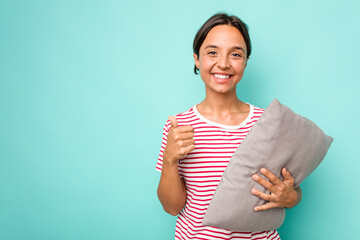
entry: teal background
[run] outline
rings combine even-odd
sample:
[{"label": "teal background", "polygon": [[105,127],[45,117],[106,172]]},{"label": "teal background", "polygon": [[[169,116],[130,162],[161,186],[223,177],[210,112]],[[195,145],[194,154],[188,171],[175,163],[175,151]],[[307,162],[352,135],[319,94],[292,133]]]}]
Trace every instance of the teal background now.
[{"label": "teal background", "polygon": [[312,120],[335,139],[323,163],[302,185],[303,199],[299,205],[287,211],[286,223],[278,230],[284,240],[353,239],[358,237],[360,206],[359,176],[359,106],[360,4],[357,0],[337,1],[258,1],[204,1],[78,1],[0,0],[0,239],[62,239],[150,239],[161,240],[173,239],[176,218],[165,213],[157,199],[156,190],[160,175],[155,169],[162,136],[162,129],[168,115],[176,114],[186,110],[204,98],[204,87],[201,79],[193,74],[192,40],[196,32],[203,22],[216,12],[223,11],[237,15],[249,25],[253,51],[245,74],[238,87],[239,99],[264,108],[276,97],[296,112]]}]

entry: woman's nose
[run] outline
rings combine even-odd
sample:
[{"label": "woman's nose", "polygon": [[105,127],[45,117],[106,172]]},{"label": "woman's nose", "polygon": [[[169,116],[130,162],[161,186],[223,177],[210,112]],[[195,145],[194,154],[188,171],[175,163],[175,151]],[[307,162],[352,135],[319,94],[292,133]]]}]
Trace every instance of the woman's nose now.
[{"label": "woman's nose", "polygon": [[230,67],[230,62],[227,56],[220,56],[219,59],[218,64],[219,68],[224,69],[226,69]]}]

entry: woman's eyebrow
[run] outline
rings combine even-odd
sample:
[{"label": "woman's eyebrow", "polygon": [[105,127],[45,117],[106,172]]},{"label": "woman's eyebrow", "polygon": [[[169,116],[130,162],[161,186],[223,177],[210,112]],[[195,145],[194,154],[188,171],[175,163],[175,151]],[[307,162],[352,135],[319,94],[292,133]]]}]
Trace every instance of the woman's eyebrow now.
[{"label": "woman's eyebrow", "polygon": [[[242,47],[238,46],[233,46],[232,49],[237,49],[243,51],[245,54],[245,51]],[[214,45],[207,45],[205,48],[205,49],[210,48],[218,48],[218,46]]]},{"label": "woman's eyebrow", "polygon": [[232,47],[235,49],[237,49],[243,51],[245,54],[245,50],[241,47],[237,46]]},{"label": "woman's eyebrow", "polygon": [[207,45],[205,48],[205,49],[210,48],[219,48],[215,45]]}]

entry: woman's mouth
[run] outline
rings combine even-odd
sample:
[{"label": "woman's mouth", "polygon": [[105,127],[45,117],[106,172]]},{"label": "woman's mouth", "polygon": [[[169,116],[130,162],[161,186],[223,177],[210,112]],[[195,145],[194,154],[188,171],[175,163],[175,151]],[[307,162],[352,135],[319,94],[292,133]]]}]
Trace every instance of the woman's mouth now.
[{"label": "woman's mouth", "polygon": [[230,78],[231,80],[232,75],[226,74],[212,74],[212,75],[217,82],[221,83],[225,83],[229,82]]}]

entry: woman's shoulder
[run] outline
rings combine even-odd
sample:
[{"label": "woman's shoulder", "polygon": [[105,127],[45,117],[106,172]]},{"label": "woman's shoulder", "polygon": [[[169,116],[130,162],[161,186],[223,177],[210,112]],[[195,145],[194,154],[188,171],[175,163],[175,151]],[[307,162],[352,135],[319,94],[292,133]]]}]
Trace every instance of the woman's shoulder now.
[{"label": "woman's shoulder", "polygon": [[186,118],[193,115],[194,113],[194,109],[195,105],[191,107],[185,111],[182,112],[175,115],[173,116],[181,118]]},{"label": "woman's shoulder", "polygon": [[260,117],[263,113],[265,110],[264,108],[260,107],[257,106],[247,102],[245,103],[249,104],[251,109],[252,109],[251,118],[252,120],[256,120],[260,118]]},{"label": "woman's shoulder", "polygon": [[254,114],[256,112],[258,113],[262,113],[266,110],[263,108],[252,105],[254,110]]},{"label": "woman's shoulder", "polygon": [[[173,115],[176,119],[179,125],[191,125],[191,122],[195,119],[196,115],[195,116],[194,109],[195,105],[186,110],[177,114]],[[171,124],[170,120],[168,118],[165,125],[169,127]]]}]

